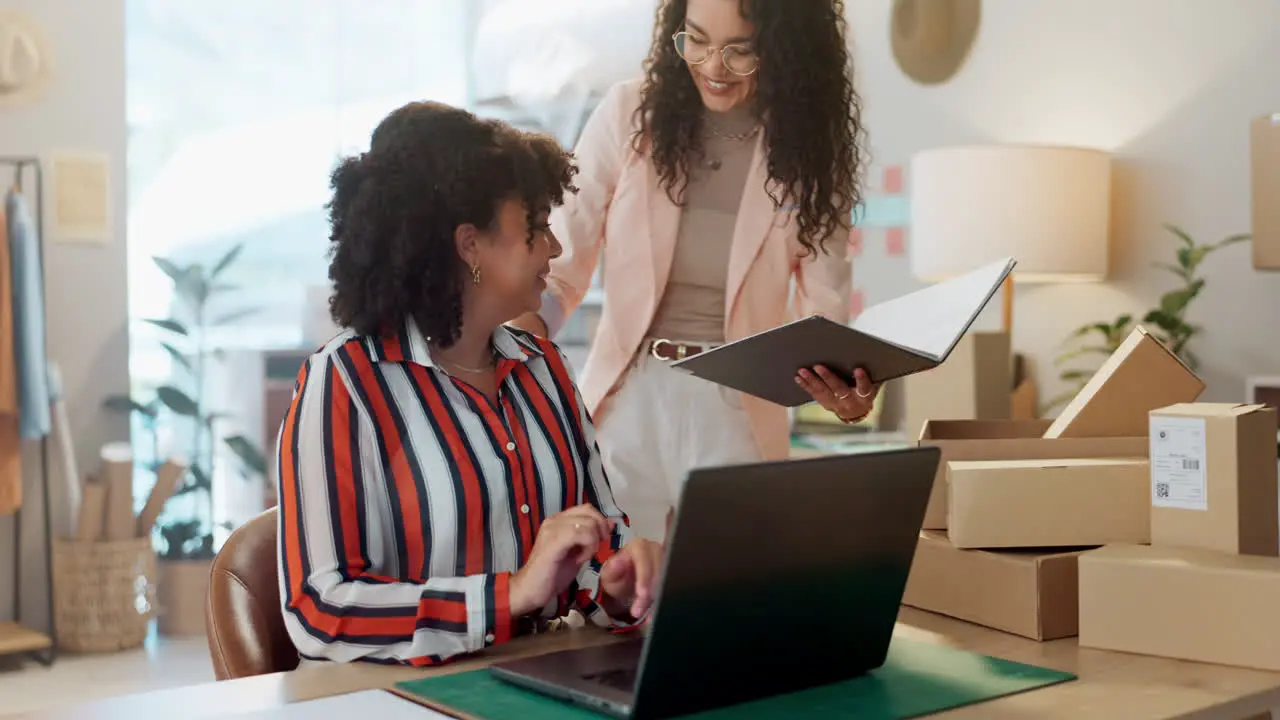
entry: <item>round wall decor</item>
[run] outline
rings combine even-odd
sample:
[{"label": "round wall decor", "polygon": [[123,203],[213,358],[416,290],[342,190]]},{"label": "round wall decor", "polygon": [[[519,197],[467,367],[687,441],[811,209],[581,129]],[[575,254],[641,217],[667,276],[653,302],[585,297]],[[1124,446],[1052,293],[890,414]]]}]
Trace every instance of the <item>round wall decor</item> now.
[{"label": "round wall decor", "polygon": [[30,16],[13,11],[0,10],[0,105],[16,105],[32,101],[44,88],[52,78],[52,51],[42,30]]},{"label": "round wall decor", "polygon": [[907,76],[922,84],[938,84],[949,80],[962,66],[976,37],[980,18],[980,0],[894,0],[890,28],[892,52],[898,65]]}]

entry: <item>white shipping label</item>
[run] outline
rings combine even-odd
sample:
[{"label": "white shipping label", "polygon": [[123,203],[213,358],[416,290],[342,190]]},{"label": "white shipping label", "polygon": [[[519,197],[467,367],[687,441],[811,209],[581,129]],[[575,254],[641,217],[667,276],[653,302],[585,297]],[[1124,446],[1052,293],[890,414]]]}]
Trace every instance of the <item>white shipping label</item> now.
[{"label": "white shipping label", "polygon": [[1152,485],[1152,507],[1158,507],[1207,511],[1206,458],[1206,423],[1204,418],[1176,417],[1153,415],[1150,419],[1150,462]]}]

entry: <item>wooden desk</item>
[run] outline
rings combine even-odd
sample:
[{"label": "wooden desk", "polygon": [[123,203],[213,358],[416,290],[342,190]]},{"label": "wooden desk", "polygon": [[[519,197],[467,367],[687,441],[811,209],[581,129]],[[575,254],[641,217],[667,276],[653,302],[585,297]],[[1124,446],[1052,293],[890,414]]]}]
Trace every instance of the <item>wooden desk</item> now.
[{"label": "wooden desk", "polygon": [[[1180,718],[1186,720],[1243,720],[1280,706],[1280,674],[1077,648],[1074,639],[1040,643],[904,607],[900,615],[897,633],[904,637],[942,643],[972,651],[1076,673],[1080,680],[935,715],[948,720],[963,718],[1105,719]],[[267,709],[289,703],[364,689],[388,687],[400,680],[478,668],[494,660],[614,641],[615,637],[596,630],[580,630],[519,639],[487,655],[429,671],[358,664],[313,667],[291,672],[147,693],[70,706],[61,710],[13,716],[35,720],[138,720],[219,717],[234,713]]]}]

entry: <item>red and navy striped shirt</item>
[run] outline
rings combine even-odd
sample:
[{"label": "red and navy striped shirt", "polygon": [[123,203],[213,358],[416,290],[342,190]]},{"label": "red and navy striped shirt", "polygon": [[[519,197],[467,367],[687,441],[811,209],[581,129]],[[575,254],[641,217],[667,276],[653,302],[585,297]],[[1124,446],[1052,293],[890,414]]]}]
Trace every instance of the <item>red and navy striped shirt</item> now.
[{"label": "red and navy striped shirt", "polygon": [[303,658],[434,664],[511,639],[515,622],[508,608],[508,580],[526,562],[543,519],[571,506],[588,502],[617,523],[613,535],[581,570],[571,588],[542,611],[543,617],[560,617],[574,607],[598,625],[614,624],[597,604],[600,567],[631,532],[608,486],[589,417],[562,352],[550,341],[503,326],[494,333],[499,387],[497,403],[436,367],[418,327],[410,322],[397,337],[339,335],[305,362],[278,438],[280,587],[286,629]]}]

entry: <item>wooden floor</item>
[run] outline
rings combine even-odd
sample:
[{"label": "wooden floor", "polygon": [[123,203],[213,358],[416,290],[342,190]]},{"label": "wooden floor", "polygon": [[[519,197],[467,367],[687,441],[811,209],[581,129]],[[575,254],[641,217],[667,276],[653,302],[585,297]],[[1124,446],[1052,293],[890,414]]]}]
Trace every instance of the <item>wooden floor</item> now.
[{"label": "wooden floor", "polygon": [[204,636],[185,638],[158,637],[153,630],[144,647],[136,650],[100,655],[60,655],[50,668],[27,658],[0,658],[0,719],[8,714],[55,707],[60,705],[133,693],[163,689],[213,681],[214,676]]}]

